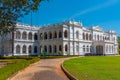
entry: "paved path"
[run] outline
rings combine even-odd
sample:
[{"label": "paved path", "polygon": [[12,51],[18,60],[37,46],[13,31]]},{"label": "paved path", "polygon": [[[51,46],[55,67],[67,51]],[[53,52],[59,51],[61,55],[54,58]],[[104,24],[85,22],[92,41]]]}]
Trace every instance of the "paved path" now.
[{"label": "paved path", "polygon": [[61,67],[60,66],[63,61],[68,59],[70,58],[61,58],[57,59],[42,59],[38,62],[31,65],[25,69],[21,71],[10,79],[7,80],[69,80],[61,69]]}]

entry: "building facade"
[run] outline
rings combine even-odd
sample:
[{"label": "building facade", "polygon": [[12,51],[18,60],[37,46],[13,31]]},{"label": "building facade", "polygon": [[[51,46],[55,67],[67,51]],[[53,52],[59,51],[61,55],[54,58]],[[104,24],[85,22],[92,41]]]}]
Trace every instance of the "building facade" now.
[{"label": "building facade", "polygon": [[[118,53],[118,47],[117,36],[116,32],[111,30],[106,32],[102,30],[99,26],[93,26],[89,28],[87,28],[83,27],[82,23],[73,21],[68,21],[57,24],[49,25],[41,27],[32,27],[28,25],[21,24],[17,24],[16,27],[16,31],[14,31],[14,39],[12,39],[13,34],[9,34],[7,35],[5,40],[0,42],[3,44],[1,45],[0,46],[0,54],[3,55],[3,53],[8,56],[11,55],[41,55],[44,53],[47,55],[92,55],[90,54],[97,55],[117,55]],[[13,46],[13,50],[12,48]]]}]

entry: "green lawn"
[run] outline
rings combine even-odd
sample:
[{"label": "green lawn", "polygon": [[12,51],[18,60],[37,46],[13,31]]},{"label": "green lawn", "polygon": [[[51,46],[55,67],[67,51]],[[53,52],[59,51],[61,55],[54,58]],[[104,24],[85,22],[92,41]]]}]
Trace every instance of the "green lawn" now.
[{"label": "green lawn", "polygon": [[0,80],[5,80],[12,75],[20,70],[25,68],[25,67],[29,66],[29,64],[39,61],[41,59],[38,57],[30,57],[24,56],[26,57],[22,56],[18,57],[14,56],[15,57],[2,57],[0,58],[0,62],[2,62],[9,63],[7,65],[1,68],[0,69]]},{"label": "green lawn", "polygon": [[88,57],[76,58],[68,60],[63,63],[63,65],[65,68],[66,69],[73,75],[80,80],[120,80],[120,56],[102,56],[98,57]]}]

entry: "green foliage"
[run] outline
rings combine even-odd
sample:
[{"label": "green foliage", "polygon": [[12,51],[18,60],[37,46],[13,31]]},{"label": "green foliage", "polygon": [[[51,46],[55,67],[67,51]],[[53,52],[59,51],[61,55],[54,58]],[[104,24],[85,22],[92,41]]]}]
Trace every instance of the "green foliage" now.
[{"label": "green foliage", "polygon": [[120,56],[103,56],[99,57],[99,56],[97,57],[88,57],[76,58],[68,60],[63,63],[63,65],[65,68],[66,69],[79,80],[120,80],[119,73],[120,75]]},{"label": "green foliage", "polygon": [[3,36],[3,34],[6,34],[13,31],[16,23],[20,17],[21,17],[27,14],[31,11],[37,11],[41,2],[45,1],[49,1],[47,0],[0,0],[0,35]]},{"label": "green foliage", "polygon": [[[4,67],[0,68],[0,80],[6,80],[6,79],[20,70],[25,68],[25,67],[29,66],[29,64],[33,63],[40,60],[40,58],[36,57],[31,57],[30,59],[26,58],[27,59],[23,58],[25,59],[20,59],[20,60],[13,64],[10,64]],[[17,60],[15,58],[11,60]]]},{"label": "green foliage", "polygon": [[58,54],[61,55],[62,55],[62,51],[58,51]]}]

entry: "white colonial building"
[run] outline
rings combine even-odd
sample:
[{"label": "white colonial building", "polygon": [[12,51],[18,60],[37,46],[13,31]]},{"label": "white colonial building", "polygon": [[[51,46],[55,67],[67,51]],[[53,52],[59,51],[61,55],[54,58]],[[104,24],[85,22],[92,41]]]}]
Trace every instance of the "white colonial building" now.
[{"label": "white colonial building", "polygon": [[48,55],[92,55],[117,55],[118,53],[118,45],[116,32],[111,30],[107,32],[103,31],[99,26],[93,26],[89,28],[85,28],[80,22],[68,21],[57,24],[44,26],[42,27],[37,27],[21,24],[17,24],[16,26],[16,30],[14,31],[14,35],[12,34],[8,34],[4,40],[0,40],[1,41],[0,50],[0,55],[4,55],[8,56],[13,55],[41,55],[44,53],[46,53]]}]

